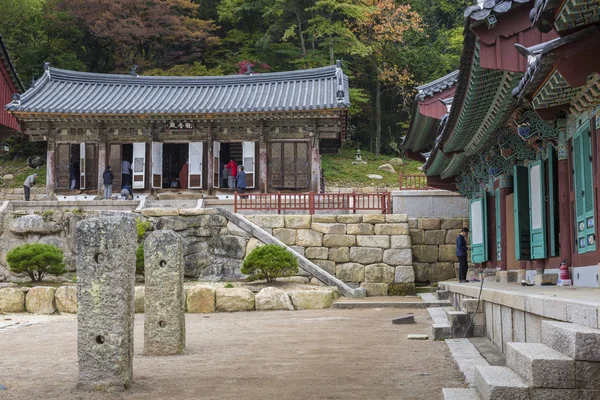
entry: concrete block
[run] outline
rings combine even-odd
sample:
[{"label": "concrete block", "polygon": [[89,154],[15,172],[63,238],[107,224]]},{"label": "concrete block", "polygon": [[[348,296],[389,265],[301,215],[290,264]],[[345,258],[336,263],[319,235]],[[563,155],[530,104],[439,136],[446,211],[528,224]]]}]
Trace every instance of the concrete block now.
[{"label": "concrete block", "polygon": [[326,247],[346,247],[355,246],[356,242],[356,236],[352,235],[334,234],[324,234],[322,245]]},{"label": "concrete block", "polygon": [[542,343],[576,360],[600,362],[600,330],[591,328],[572,323],[542,320]]},{"label": "concrete block", "polygon": [[109,391],[121,391],[130,387],[133,376],[133,326],[134,318],[135,250],[137,246],[137,227],[134,219],[121,216],[109,216],[98,218],[91,218],[78,222],[76,228],[77,269],[78,279],[77,293],[78,305],[78,322],[77,345],[79,372],[77,387],[86,390]]},{"label": "concrete block", "polygon": [[346,215],[337,215],[337,219],[336,217],[337,222],[347,224],[353,224],[360,223],[363,221],[363,217],[364,216],[360,215],[344,214]]},{"label": "concrete block", "polygon": [[525,296],[524,302],[525,310],[526,312],[531,313],[542,316],[544,315],[544,297],[532,295],[527,295],[529,296]]},{"label": "concrete block", "polygon": [[538,274],[534,276],[534,284],[537,286],[541,286],[556,285],[558,281],[558,274],[547,274],[543,273],[545,274]]},{"label": "concrete block", "polygon": [[365,281],[372,283],[390,283],[394,282],[395,272],[395,268],[386,264],[380,263],[365,266]]},{"label": "concrete block", "polygon": [[543,308],[544,308],[543,316],[551,319],[555,319],[561,321],[566,321],[566,310],[569,303],[565,300],[560,298],[556,298],[544,297],[543,302],[544,304]]},{"label": "concrete block", "polygon": [[543,317],[533,314],[525,312],[525,341],[529,343],[541,343],[541,325]]},{"label": "concrete block", "polygon": [[145,287],[144,308],[145,312],[144,329],[144,355],[169,355],[182,354],[185,346],[185,301],[183,287],[184,268],[183,249],[181,237],[172,230],[159,230],[151,233],[145,241],[144,248],[145,274]]},{"label": "concrete block", "polygon": [[510,368],[523,378],[530,387],[541,388],[561,388],[566,389],[575,387],[575,369],[574,360],[551,348],[541,343],[507,343],[505,352],[506,356],[506,366]]},{"label": "concrete block", "polygon": [[409,233],[411,240],[411,244],[414,245],[422,245],[424,242],[424,232],[423,230],[415,229],[411,229],[410,228]]},{"label": "concrete block", "polygon": [[336,223],[314,223],[314,221],[311,225],[311,229],[318,232],[325,234],[346,234],[346,224]]},{"label": "concrete block", "polygon": [[374,231],[376,235],[405,235],[409,234],[408,223],[386,223],[384,224],[376,224]]},{"label": "concrete block", "polygon": [[596,362],[582,361],[575,361],[575,388],[581,389],[600,390],[600,363]]},{"label": "concrete block", "polygon": [[387,296],[388,294],[388,284],[386,283],[381,283],[363,282],[360,286],[366,289],[366,293],[368,297],[381,296]]},{"label": "concrete block", "polygon": [[439,230],[441,226],[441,222],[440,218],[418,218],[418,227],[419,229],[430,230]]},{"label": "concrete block", "polygon": [[383,252],[383,262],[389,265],[398,266],[412,266],[413,259],[412,256],[412,249],[388,249]]},{"label": "concrete block", "polygon": [[374,233],[374,225],[366,223],[361,223],[357,224],[348,224],[347,227],[347,231],[346,233],[350,235],[373,235]]},{"label": "concrete block", "polygon": [[288,246],[297,244],[296,243],[296,234],[297,230],[295,229],[281,228],[276,228],[274,229],[273,230],[273,236]]},{"label": "concrete block", "polygon": [[428,245],[441,245],[445,243],[446,231],[442,230],[427,230],[429,231],[424,231],[424,240],[423,244]]},{"label": "concrete block", "polygon": [[513,323],[513,340],[516,342],[526,342],[526,333],[525,316],[525,312],[517,309],[513,309],[512,313]]},{"label": "concrete block", "polygon": [[439,248],[439,261],[442,262],[458,262],[458,259],[456,255],[456,246],[454,245],[440,245]]},{"label": "concrete block", "polygon": [[[412,252],[414,259],[414,261],[419,262],[426,262],[430,263],[437,262],[439,257],[438,246],[428,245],[414,245],[414,241],[412,247],[411,245]],[[413,240],[411,235],[411,241]]]},{"label": "concrete block", "polygon": [[331,261],[338,263],[342,262],[341,263],[350,261],[350,251],[348,247],[336,247],[338,248],[333,248],[329,249],[328,259]]},{"label": "concrete block", "polygon": [[411,240],[409,235],[394,235],[390,236],[390,247],[393,248],[410,248],[411,246]]},{"label": "concrete block", "polygon": [[312,260],[315,259],[322,259],[324,260],[328,259],[329,255],[329,249],[325,247],[310,247],[305,249],[305,257]]},{"label": "concrete block", "polygon": [[386,222],[385,221],[385,217],[387,217],[383,214],[366,214],[362,216],[362,223],[378,224]]},{"label": "concrete block", "polygon": [[509,368],[500,366],[491,366],[487,367],[477,366],[475,370],[475,376],[474,385],[478,393],[482,400],[530,400],[529,389],[525,381]]},{"label": "concrete block", "polygon": [[513,342],[513,334],[512,317],[512,313],[513,309],[509,307],[501,306],[502,330],[502,350],[504,353],[506,346],[506,342]]},{"label": "concrete block", "polygon": [[594,304],[579,302],[572,302],[572,300],[566,308],[566,319],[567,321],[594,328],[598,327],[598,306]]},{"label": "concrete block", "polygon": [[[350,255],[350,261],[365,264],[369,264],[378,263],[382,262],[384,255],[384,250],[380,248],[356,247],[351,247],[349,257]],[[385,262],[389,264],[395,265],[395,263]],[[391,250],[386,250],[387,252]]]},{"label": "concrete block", "polygon": [[357,235],[356,237],[357,245],[361,247],[377,247],[386,249],[390,247],[390,236],[386,235]]},{"label": "concrete block", "polygon": [[414,270],[412,266],[397,266],[395,269],[395,273],[394,282],[399,283],[414,283],[415,281],[415,277]]}]

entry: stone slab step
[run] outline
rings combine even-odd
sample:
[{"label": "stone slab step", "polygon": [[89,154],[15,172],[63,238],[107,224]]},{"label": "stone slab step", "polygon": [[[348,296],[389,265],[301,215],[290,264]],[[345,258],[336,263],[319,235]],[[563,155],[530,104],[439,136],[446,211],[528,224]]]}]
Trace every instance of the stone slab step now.
[{"label": "stone slab step", "polygon": [[573,323],[543,320],[541,329],[542,343],[559,352],[575,360],[600,362],[600,330]]},{"label": "stone slab step", "polygon": [[480,366],[475,369],[474,387],[482,400],[530,400],[530,395],[529,388],[524,380],[508,367],[496,366]]},{"label": "stone slab step", "polygon": [[433,302],[441,303],[447,306],[451,304],[449,300],[438,300],[436,296],[432,293],[417,293],[417,294],[424,302],[435,303]]},{"label": "stone slab step", "polygon": [[471,385],[474,384],[475,370],[477,366],[486,367],[490,365],[481,355],[475,346],[471,343],[469,339],[447,339],[446,342],[454,360],[465,378],[465,381]]},{"label": "stone slab step", "polygon": [[435,340],[441,340],[451,338],[451,328],[448,323],[448,319],[446,313],[443,308],[437,307],[431,307],[426,309],[427,310],[432,321],[432,338]]},{"label": "stone slab step", "polygon": [[425,286],[417,286],[415,289],[417,294],[422,293],[435,293],[438,289],[437,287]]},{"label": "stone slab step", "polygon": [[520,343],[510,342],[506,344],[506,366],[510,368],[525,380],[530,387],[541,388],[549,388],[566,389],[575,387],[575,363],[573,359],[541,343]]},{"label": "stone slab step", "polygon": [[475,389],[453,388],[442,388],[444,400],[481,400]]},{"label": "stone slab step", "polygon": [[433,307],[441,307],[445,305],[440,303],[414,302],[392,302],[394,301],[386,302],[362,301],[350,301],[344,300],[342,301],[338,301],[333,303],[332,308],[343,309],[355,309],[378,308],[420,309],[428,308]]}]

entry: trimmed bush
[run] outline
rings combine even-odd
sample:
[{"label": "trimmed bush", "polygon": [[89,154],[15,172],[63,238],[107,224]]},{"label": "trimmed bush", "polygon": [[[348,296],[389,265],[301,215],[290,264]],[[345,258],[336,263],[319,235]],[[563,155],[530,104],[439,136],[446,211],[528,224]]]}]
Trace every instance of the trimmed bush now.
[{"label": "trimmed bush", "polygon": [[9,268],[13,273],[26,273],[34,282],[41,281],[46,274],[56,275],[60,275],[66,272],[65,266],[63,262],[64,258],[64,252],[59,248],[53,245],[34,243],[36,244],[26,244],[15,247],[8,252],[6,257]]},{"label": "trimmed bush", "polygon": [[268,282],[275,281],[277,277],[284,277],[296,275],[298,271],[298,264],[296,258],[289,252],[283,248],[273,244],[269,244],[254,249],[244,260],[241,272],[248,275],[248,281],[252,281],[264,279]]}]

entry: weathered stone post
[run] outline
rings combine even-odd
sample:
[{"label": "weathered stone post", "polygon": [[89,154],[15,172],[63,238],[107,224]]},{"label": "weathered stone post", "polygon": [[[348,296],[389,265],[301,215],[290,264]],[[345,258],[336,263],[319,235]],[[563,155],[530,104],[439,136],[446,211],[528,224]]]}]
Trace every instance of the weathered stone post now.
[{"label": "weathered stone post", "polygon": [[89,390],[108,391],[123,391],[131,385],[133,373],[133,341],[135,266],[135,255],[137,236],[135,219],[117,215],[84,220],[79,222],[76,229],[77,266],[78,282],[77,290],[78,306],[78,357],[79,367],[78,388]]},{"label": "weathered stone post", "polygon": [[185,346],[185,302],[183,291],[184,263],[182,241],[178,234],[170,230],[161,230],[150,233],[144,244],[145,286],[145,302],[144,351],[145,355],[167,355],[182,354]]}]

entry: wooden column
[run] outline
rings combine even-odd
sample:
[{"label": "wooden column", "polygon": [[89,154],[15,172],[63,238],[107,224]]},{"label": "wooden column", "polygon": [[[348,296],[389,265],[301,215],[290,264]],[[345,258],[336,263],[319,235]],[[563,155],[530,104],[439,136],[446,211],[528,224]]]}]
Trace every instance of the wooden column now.
[{"label": "wooden column", "polygon": [[321,167],[320,163],[319,142],[318,122],[315,118],[313,125],[313,131],[310,137],[311,141],[310,145],[311,171],[311,177],[310,188],[312,192],[319,193],[320,191],[320,171]]},{"label": "wooden column", "polygon": [[268,174],[267,151],[267,146],[266,135],[264,131],[264,120],[261,120],[261,123],[259,137],[259,188],[261,193],[267,193],[268,189]]},{"label": "wooden column", "polygon": [[214,166],[213,141],[212,128],[209,124],[208,141],[207,139],[208,147],[207,173],[208,174],[207,179],[207,188],[208,196],[214,196]]},{"label": "wooden column", "polygon": [[[502,185],[503,183],[501,179],[500,184],[500,221],[496,223],[500,223],[501,242],[500,247],[501,260],[498,262],[498,266],[500,266],[501,270],[507,270],[508,260],[508,256],[507,245],[508,247],[507,225],[506,221],[508,212],[513,212],[513,210],[507,210],[506,203],[506,198],[512,191],[510,187],[503,187]],[[512,174],[506,178],[508,181],[512,181]],[[512,245],[514,246],[514,242]]]},{"label": "wooden column", "polygon": [[56,183],[55,179],[56,175],[55,166],[55,152],[56,144],[54,140],[49,139],[47,143],[47,154],[46,161],[47,165],[46,178],[46,200],[56,200],[55,193],[55,187]]},{"label": "wooden column", "polygon": [[101,137],[98,143],[98,154],[97,167],[98,182],[97,180],[98,195],[104,200],[104,190],[103,174],[106,167],[106,149],[107,145],[105,140]]},{"label": "wooden column", "polygon": [[559,136],[557,152],[558,160],[557,164],[558,184],[558,194],[559,220],[555,227],[559,229],[559,241],[558,246],[560,259],[570,262],[573,254],[572,243],[571,238],[573,225],[571,211],[569,178],[571,169],[569,162],[569,154],[566,131],[566,119],[560,118],[556,120],[559,130]]}]

